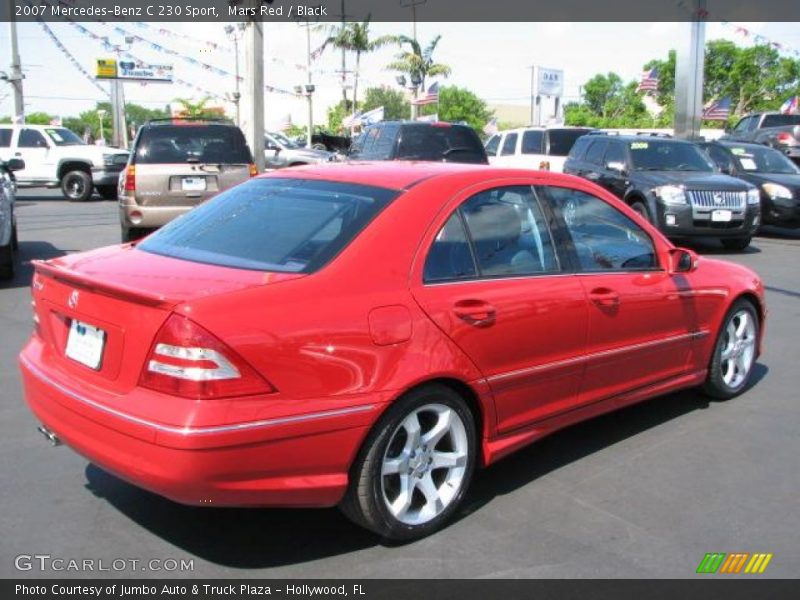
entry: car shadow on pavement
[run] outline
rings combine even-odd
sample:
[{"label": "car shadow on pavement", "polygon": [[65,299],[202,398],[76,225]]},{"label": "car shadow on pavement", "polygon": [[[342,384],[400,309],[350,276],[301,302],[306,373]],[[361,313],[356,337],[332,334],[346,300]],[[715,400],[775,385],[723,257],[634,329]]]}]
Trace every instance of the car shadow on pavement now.
[{"label": "car shadow on pavement", "polygon": [[[86,467],[87,489],[110,504],[131,520],[166,541],[204,560],[229,567],[251,569],[297,564],[343,554],[378,545],[390,546],[394,545],[354,525],[335,509],[256,509],[191,507],[178,504],[134,486],[91,464]],[[638,404],[565,429],[504,459],[490,468],[477,473],[464,504],[456,519],[461,519],[489,504],[497,496],[509,493],[549,473],[603,449],[690,412],[708,408],[717,403],[694,390],[688,390]],[[754,368],[751,385],[757,384],[768,372],[767,366],[757,364]]]},{"label": "car shadow on pavement", "polygon": [[800,228],[784,228],[773,226],[765,226],[759,231],[758,236],[770,239],[785,240],[793,240],[800,241]]},{"label": "car shadow on pavement", "polygon": [[0,289],[7,289],[23,287],[29,287],[33,274],[33,269],[32,260],[45,260],[65,255],[71,250],[64,250],[56,247],[48,242],[42,241],[20,241],[16,266],[15,276],[10,280],[4,281],[0,281]]}]

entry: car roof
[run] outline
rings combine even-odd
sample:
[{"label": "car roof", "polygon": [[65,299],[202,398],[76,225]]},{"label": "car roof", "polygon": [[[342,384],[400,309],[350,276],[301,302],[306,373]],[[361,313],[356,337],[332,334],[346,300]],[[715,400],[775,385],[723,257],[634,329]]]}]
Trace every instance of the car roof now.
[{"label": "car roof", "polygon": [[462,175],[477,176],[483,181],[506,177],[529,177],[546,180],[552,183],[574,181],[575,177],[544,171],[496,167],[480,164],[421,161],[354,161],[350,162],[302,166],[273,171],[259,176],[261,178],[304,178],[365,185],[396,190],[406,190],[421,182],[429,179]]},{"label": "car roof", "polygon": [[617,140],[625,142],[632,142],[636,141],[641,142],[656,141],[661,142],[685,144],[694,145],[694,141],[671,137],[667,137],[652,135],[632,135],[628,134],[624,135],[608,134],[603,132],[599,133],[588,135],[588,139],[596,139]]},{"label": "car roof", "polygon": [[734,140],[715,140],[706,144],[715,144],[727,147],[741,147],[757,149],[764,149],[770,147],[763,144],[754,143],[750,142],[738,142]]},{"label": "car roof", "polygon": [[516,133],[530,131],[541,131],[564,130],[576,130],[595,131],[595,128],[587,126],[567,126],[556,125],[552,126],[534,126],[520,127],[496,132],[497,134]]}]

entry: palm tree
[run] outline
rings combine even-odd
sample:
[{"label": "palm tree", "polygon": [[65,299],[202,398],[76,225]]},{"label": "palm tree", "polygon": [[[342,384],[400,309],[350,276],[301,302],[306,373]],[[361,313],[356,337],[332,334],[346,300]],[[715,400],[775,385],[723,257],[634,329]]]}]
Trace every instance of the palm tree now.
[{"label": "palm tree", "polygon": [[175,101],[182,106],[181,115],[182,118],[193,119],[216,118],[221,117],[219,109],[206,106],[212,97],[207,96],[194,103],[191,99],[181,98],[176,98]]},{"label": "palm tree", "polygon": [[424,90],[427,77],[437,76],[448,77],[452,69],[446,64],[434,62],[432,56],[442,36],[438,34],[423,50],[418,40],[404,35],[394,37],[393,41],[401,46],[407,45],[408,49],[400,52],[396,57],[395,61],[387,65],[388,69],[397,71],[409,75],[410,80],[415,83],[415,98],[419,90]]},{"label": "palm tree", "polygon": [[322,49],[329,45],[355,54],[354,86],[353,91],[353,112],[356,113],[360,62],[361,55],[373,51],[397,40],[395,36],[382,36],[375,39],[370,39],[369,26],[372,15],[368,15],[365,21],[348,23],[343,27],[332,27],[332,33],[323,44]]}]

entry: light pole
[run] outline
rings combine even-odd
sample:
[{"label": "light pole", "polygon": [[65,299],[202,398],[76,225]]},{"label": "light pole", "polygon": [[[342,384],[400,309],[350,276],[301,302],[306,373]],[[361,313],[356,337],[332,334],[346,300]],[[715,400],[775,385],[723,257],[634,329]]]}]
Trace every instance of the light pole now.
[{"label": "light pole", "polygon": [[232,96],[235,107],[235,113],[236,125],[240,127],[240,101],[241,97],[240,88],[240,83],[239,58],[238,43],[243,37],[246,24],[242,22],[235,25],[227,25],[224,29],[229,39],[234,42],[235,66],[235,90]]},{"label": "light pole", "polygon": [[100,137],[103,141],[104,139],[104,133],[103,118],[105,115],[107,111],[104,109],[98,109],[97,112],[98,117],[99,121],[100,133]]},{"label": "light pole", "polygon": [[317,20],[306,19],[304,23],[298,21],[298,25],[306,28],[307,54],[306,66],[307,74],[307,83],[303,86],[298,86],[307,99],[308,109],[307,142],[307,148],[312,148],[313,124],[313,94],[315,90],[312,80],[312,74],[311,65],[312,61],[311,54],[311,27]]}]

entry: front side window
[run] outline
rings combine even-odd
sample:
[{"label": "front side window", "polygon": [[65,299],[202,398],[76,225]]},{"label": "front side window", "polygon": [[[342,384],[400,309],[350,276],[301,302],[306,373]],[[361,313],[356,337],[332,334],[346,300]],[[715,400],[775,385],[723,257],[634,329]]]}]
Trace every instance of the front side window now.
[{"label": "front side window", "polygon": [[39,131],[32,129],[26,129],[21,130],[17,147],[24,148],[46,148],[47,144],[45,138]]},{"label": "front side window", "polygon": [[542,192],[560,213],[575,250],[581,271],[587,272],[652,270],[658,268],[658,264],[652,240],[646,232],[621,212],[606,202],[596,197],[574,189],[555,187],[542,188]]},{"label": "front side window", "polygon": [[299,273],[311,273],[319,269],[345,248],[398,194],[395,190],[352,184],[297,179],[270,178],[252,180],[223,192],[185,215],[171,222],[137,246],[141,251],[207,264],[254,270]]},{"label": "front side window", "polygon": [[57,146],[63,146],[84,145],[83,140],[70,130],[62,127],[46,128],[45,130],[51,141]]},{"label": "front side window", "polygon": [[515,152],[517,141],[517,133],[511,133],[506,135],[505,139],[502,146],[501,155],[513,155]]}]

